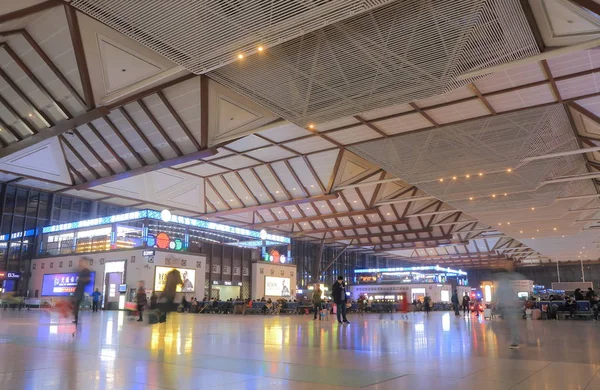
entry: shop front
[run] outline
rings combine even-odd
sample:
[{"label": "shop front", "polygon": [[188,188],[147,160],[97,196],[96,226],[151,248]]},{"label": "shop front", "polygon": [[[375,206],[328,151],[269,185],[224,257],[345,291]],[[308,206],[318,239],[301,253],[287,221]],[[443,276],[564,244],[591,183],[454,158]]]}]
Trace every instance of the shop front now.
[{"label": "shop front", "polygon": [[[253,279],[250,271],[252,261],[259,261],[262,253],[289,252],[290,238],[268,234],[264,231],[257,231],[174,215],[167,211],[141,210],[135,212],[90,220],[44,227],[37,258],[32,261],[28,296],[48,300],[72,295],[77,283],[77,273],[84,264],[92,273],[92,280],[85,293],[90,294],[97,289],[102,293],[103,300],[102,305],[106,310],[123,308],[125,302],[133,299],[139,281],[144,281],[148,296],[154,291],[159,294],[163,291],[167,273],[173,269],[179,269],[185,284],[178,289],[178,299],[195,297],[199,299],[208,296],[224,300],[248,297]],[[291,259],[283,257],[288,264]]]}]

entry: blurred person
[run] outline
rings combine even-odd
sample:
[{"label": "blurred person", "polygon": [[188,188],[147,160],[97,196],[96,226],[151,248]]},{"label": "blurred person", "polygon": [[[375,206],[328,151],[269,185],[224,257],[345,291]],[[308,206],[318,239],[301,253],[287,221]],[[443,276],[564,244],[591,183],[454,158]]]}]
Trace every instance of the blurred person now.
[{"label": "blurred person", "polygon": [[427,315],[429,315],[429,314],[431,310],[431,298],[427,295],[426,294],[423,300],[424,308]]},{"label": "blurred person", "polygon": [[314,289],[313,292],[312,300],[314,313],[314,320],[317,320],[317,316],[321,321],[320,311],[322,310],[322,291],[319,284],[316,284]]},{"label": "blurred person", "polygon": [[165,287],[159,298],[160,303],[158,304],[160,312],[159,317],[159,322],[166,322],[167,313],[171,311],[174,300],[175,300],[177,287],[179,285],[183,285],[183,282],[180,271],[176,269],[172,269],[167,275],[166,278]]},{"label": "blurred person", "polygon": [[456,317],[460,315],[459,303],[459,299],[457,290],[455,289],[452,295],[451,299]]},{"label": "blurred person", "polygon": [[576,301],[582,300],[586,299],[585,298],[580,288],[577,288],[574,292],[574,297]]},{"label": "blurred person", "polygon": [[344,277],[340,275],[335,282],[332,287],[332,297],[337,307],[337,319],[339,324],[345,323],[349,324],[346,315],[347,308],[346,305],[347,296],[346,295],[346,286],[344,281]]},{"label": "blurred person", "polygon": [[469,310],[470,298],[467,293],[463,296],[462,303],[463,311],[463,315],[467,315],[469,314]]},{"label": "blurred person", "polygon": [[591,287],[588,287],[588,290],[585,296],[586,301],[587,300],[590,300],[596,295],[594,291]]},{"label": "blurred person", "polygon": [[143,321],[143,315],[142,315],[144,308],[147,304],[147,300],[144,281],[140,280],[138,283],[138,288],[137,292],[136,297],[137,310],[139,314],[139,317],[137,321],[139,322]]},{"label": "blurred person", "polygon": [[96,288],[94,292],[92,294],[92,312],[98,312],[98,307],[100,299],[100,298],[102,294],[100,293],[98,288]]},{"label": "blurred person", "polygon": [[497,273],[497,288],[495,291],[495,305],[498,309],[510,330],[511,340],[510,349],[518,349],[520,345],[519,316],[522,305],[512,287],[511,281],[516,280],[525,280],[526,278],[516,272],[502,271]]},{"label": "blurred person", "polygon": [[157,309],[157,305],[158,297],[155,291],[152,291],[152,293],[150,299],[150,308],[151,310],[155,310]]},{"label": "blurred person", "polygon": [[87,260],[80,261],[81,267],[78,273],[77,281],[77,285],[73,297],[73,314],[74,318],[73,323],[78,324],[80,305],[84,298],[85,287],[90,283],[91,279],[91,273],[89,269],[87,263],[86,265]]}]

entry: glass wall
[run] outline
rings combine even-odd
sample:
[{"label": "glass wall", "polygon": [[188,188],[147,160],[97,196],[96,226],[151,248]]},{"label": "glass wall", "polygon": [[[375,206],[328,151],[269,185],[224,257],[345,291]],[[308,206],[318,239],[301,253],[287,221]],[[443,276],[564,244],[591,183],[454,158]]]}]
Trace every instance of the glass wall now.
[{"label": "glass wall", "polygon": [[[127,212],[127,208],[109,205],[94,201],[81,199],[8,184],[0,184],[0,270],[22,272],[25,277],[21,285],[27,285],[26,275],[29,268],[31,258],[35,257],[36,231],[47,225],[63,223]],[[59,252],[61,244],[57,243],[56,247]]]}]

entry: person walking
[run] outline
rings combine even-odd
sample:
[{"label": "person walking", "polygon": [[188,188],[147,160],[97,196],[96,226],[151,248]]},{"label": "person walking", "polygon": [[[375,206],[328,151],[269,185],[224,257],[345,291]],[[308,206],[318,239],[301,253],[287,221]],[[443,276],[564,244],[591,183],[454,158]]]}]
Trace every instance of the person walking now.
[{"label": "person walking", "polygon": [[156,310],[157,308],[157,306],[158,296],[157,296],[155,291],[152,291],[152,293],[150,299],[150,309],[152,310]]},{"label": "person walking", "polygon": [[73,312],[74,318],[73,323],[77,325],[78,324],[80,305],[84,297],[85,287],[90,283],[91,279],[91,273],[87,266],[84,263],[88,260],[83,260],[81,263],[82,265],[77,278],[77,283],[73,297]]},{"label": "person walking", "polygon": [[339,324],[345,323],[350,324],[346,317],[346,310],[347,312],[346,303],[346,287],[343,276],[339,275],[332,287],[332,297],[337,308],[337,319]]},{"label": "person walking", "polygon": [[455,289],[452,295],[451,299],[456,317],[460,315],[459,302],[458,293],[456,289]]},{"label": "person walking", "polygon": [[424,298],[423,302],[424,306],[424,310],[428,316],[431,310],[431,299],[427,294]]},{"label": "person walking", "polygon": [[512,349],[518,349],[520,344],[519,317],[522,305],[512,287],[511,282],[514,280],[523,280],[525,277],[514,272],[500,271],[497,277],[497,287],[495,290],[495,299],[494,306],[498,308],[510,331],[511,342],[510,347]]},{"label": "person walking", "polygon": [[139,319],[136,321],[140,322],[143,321],[143,315],[142,315],[145,305],[146,307],[147,301],[146,292],[145,290],[144,281],[139,280],[138,284],[138,288],[136,296],[137,310],[139,314]]},{"label": "person walking", "polygon": [[100,293],[98,288],[96,288],[96,289],[92,294],[92,311],[94,312],[98,312],[98,307],[100,299],[100,298],[102,294]]},{"label": "person walking", "polygon": [[172,310],[173,303],[175,299],[176,295],[177,286],[182,285],[183,287],[183,282],[180,271],[173,269],[167,274],[166,278],[165,287],[159,298],[159,308],[160,312],[159,317],[159,322],[166,322],[167,313]]},{"label": "person walking", "polygon": [[321,320],[322,300],[322,291],[319,284],[316,284],[314,289],[313,292],[312,299],[314,314],[314,320],[318,319]]},{"label": "person walking", "polygon": [[463,311],[463,315],[465,315],[469,314],[469,310],[470,298],[467,293],[463,296],[462,303]]}]

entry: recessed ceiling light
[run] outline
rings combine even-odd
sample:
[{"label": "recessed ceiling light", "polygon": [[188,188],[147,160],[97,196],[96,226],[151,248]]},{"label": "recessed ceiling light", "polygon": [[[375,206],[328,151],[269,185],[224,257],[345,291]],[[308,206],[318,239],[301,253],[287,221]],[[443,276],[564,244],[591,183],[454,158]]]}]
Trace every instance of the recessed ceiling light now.
[{"label": "recessed ceiling light", "polygon": [[474,198],[473,197],[469,197],[469,200],[473,200]]},{"label": "recessed ceiling light", "polygon": [[309,129],[314,129],[314,124],[309,124],[308,128],[309,126]]},{"label": "recessed ceiling light", "polygon": [[502,194],[505,196],[507,196],[507,193]]},{"label": "recessed ceiling light", "polygon": [[442,178],[440,178],[439,181],[442,182],[445,180]]},{"label": "recessed ceiling light", "polygon": [[522,234],[523,232],[521,229],[520,233]]},{"label": "recessed ceiling light", "polygon": [[483,176],[483,173],[479,172],[481,173],[478,173],[479,176]]},{"label": "recessed ceiling light", "polygon": [[388,215],[390,215],[389,211],[387,214]]},{"label": "recessed ceiling light", "polygon": [[511,173],[512,171],[511,167],[510,169],[509,167],[507,170],[508,173]]},{"label": "recessed ceiling light", "polygon": [[294,192],[296,189],[297,188],[293,188]]},{"label": "recessed ceiling light", "polygon": [[532,207],[531,210],[534,211],[535,211],[535,207]]},{"label": "recessed ceiling light", "polygon": [[240,53],[240,55],[239,53],[237,57],[239,58],[237,59],[243,59],[244,57],[244,55]]},{"label": "recessed ceiling light", "polygon": [[555,231],[558,229],[556,227],[552,229]]},{"label": "recessed ceiling light", "polygon": [[452,177],[453,180],[457,180],[457,177],[455,176]]},{"label": "recessed ceiling light", "polygon": [[264,51],[264,47],[262,46],[258,46],[257,49],[259,52],[263,52]]},{"label": "recessed ceiling light", "polygon": [[492,198],[495,198],[497,196],[494,194],[493,193]]},{"label": "recessed ceiling light", "polygon": [[277,189],[276,193],[278,194],[279,192]]},{"label": "recessed ceiling light", "polygon": [[355,201],[354,199],[353,203],[357,203],[356,199]]}]

